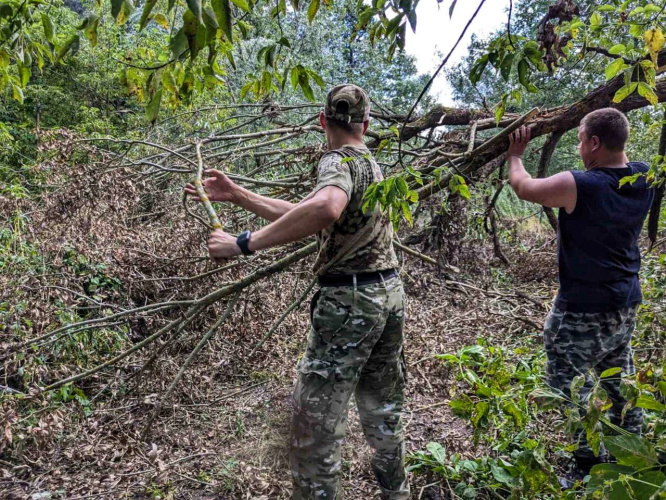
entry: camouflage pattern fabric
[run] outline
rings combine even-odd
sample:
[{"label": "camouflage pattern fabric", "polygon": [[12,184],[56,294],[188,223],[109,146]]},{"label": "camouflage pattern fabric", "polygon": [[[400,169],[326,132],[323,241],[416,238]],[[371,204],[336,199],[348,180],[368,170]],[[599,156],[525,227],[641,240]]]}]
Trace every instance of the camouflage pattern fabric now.
[{"label": "camouflage pattern fabric", "polygon": [[292,470],[294,486],[293,499],[321,499],[332,500],[341,498],[339,479],[341,471],[341,447],[345,434],[349,400],[354,393],[365,437],[374,450],[372,466],[385,499],[393,500],[409,499],[409,487],[404,466],[404,447],[401,414],[404,399],[405,369],[402,356],[404,313],[404,294],[400,278],[394,277],[382,283],[351,287],[324,287],[315,296],[311,305],[312,327],[309,334],[307,349],[299,364],[298,377],[294,394],[294,414],[292,440]]},{"label": "camouflage pattern fabric", "polygon": [[393,228],[387,216],[383,214],[378,206],[367,214],[362,209],[364,193],[371,184],[383,179],[381,170],[367,148],[346,146],[340,149],[326,153],[319,162],[318,179],[314,192],[329,186],[335,186],[345,191],[348,197],[348,204],[339,220],[318,234],[319,254],[314,267],[315,271],[325,269],[327,274],[348,274],[386,270],[398,267],[398,262],[392,244]]},{"label": "camouflage pattern fabric", "polygon": [[326,118],[331,118],[346,123],[362,123],[369,120],[370,116],[370,101],[368,96],[362,88],[352,84],[340,84],[335,87],[329,92],[327,96],[324,110]]},{"label": "camouflage pattern fabric", "polygon": [[[622,369],[621,375],[630,376],[635,374],[632,355],[631,340],[635,325],[637,305],[611,312],[591,313],[582,313],[563,311],[554,306],[545,322],[544,337],[547,360],[546,370],[549,386],[562,392],[564,396],[571,398],[571,383],[576,376],[585,376],[585,382],[580,391],[581,400],[586,401],[594,384],[588,372],[593,369],[598,375],[610,368],[618,367]],[[642,411],[639,407],[627,411],[623,419],[621,413],[627,401],[620,395],[620,375],[601,380],[601,385],[607,392],[612,403],[609,414],[612,423],[632,433],[640,434],[642,425]],[[588,445],[585,432],[579,427],[575,437],[579,447],[574,454],[577,460],[587,460],[594,459],[594,453]],[[607,453],[602,445],[600,457],[605,457]]]}]

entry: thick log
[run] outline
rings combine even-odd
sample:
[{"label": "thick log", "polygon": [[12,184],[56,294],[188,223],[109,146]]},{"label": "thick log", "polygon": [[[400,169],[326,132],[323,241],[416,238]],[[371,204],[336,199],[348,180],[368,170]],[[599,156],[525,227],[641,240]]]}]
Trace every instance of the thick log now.
[{"label": "thick log", "polygon": [[[595,110],[607,107],[615,108],[625,113],[649,106],[650,103],[636,92],[629,96],[619,103],[613,103],[614,94],[625,84],[622,76],[618,76],[606,84],[596,88],[579,101],[571,105],[563,106],[543,111],[531,119],[528,124],[533,138],[559,131],[565,132],[577,127],[584,116]],[[479,169],[494,159],[505,153],[509,145],[508,138],[501,141],[495,141],[492,147],[485,149],[483,153],[472,157],[458,168],[461,173],[473,178]],[[450,177],[444,175],[438,185],[428,185],[426,189],[419,190],[419,198],[424,199],[447,187]],[[666,78],[662,78],[657,81],[655,91],[660,102],[666,102]],[[431,166],[438,166],[445,165],[448,160],[443,157],[433,162]]]}]

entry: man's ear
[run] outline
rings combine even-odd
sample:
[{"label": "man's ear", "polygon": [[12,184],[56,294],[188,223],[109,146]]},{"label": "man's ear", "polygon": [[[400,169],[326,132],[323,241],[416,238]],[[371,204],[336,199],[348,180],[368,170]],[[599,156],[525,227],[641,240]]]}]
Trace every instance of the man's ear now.
[{"label": "man's ear", "polygon": [[369,120],[363,122],[363,136],[366,133],[369,126]]},{"label": "man's ear", "polygon": [[320,111],[319,118],[320,123],[323,129],[326,130],[326,120],[325,115],[323,111]]},{"label": "man's ear", "polygon": [[592,138],[590,139],[592,143],[592,151],[598,151],[601,147],[601,142],[598,136],[592,136]]}]

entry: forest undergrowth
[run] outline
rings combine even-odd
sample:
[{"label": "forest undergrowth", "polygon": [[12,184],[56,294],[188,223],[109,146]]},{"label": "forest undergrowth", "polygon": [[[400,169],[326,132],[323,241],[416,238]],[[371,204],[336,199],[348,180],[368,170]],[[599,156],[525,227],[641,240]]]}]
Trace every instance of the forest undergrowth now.
[{"label": "forest undergrowth", "polygon": [[[104,170],[104,154],[79,142],[70,132],[48,132],[41,138],[43,161],[21,175],[11,194],[0,197],[0,214],[11,223],[1,232],[0,311],[2,353],[10,342],[27,342],[30,348],[4,356],[2,371],[2,430],[0,441],[0,488],[3,498],[289,498],[291,484],[287,457],[295,364],[304,350],[309,317],[306,300],[258,347],[260,342],[273,327],[278,316],[303,293],[310,281],[310,259],[256,284],[235,303],[226,323],[213,336],[152,424],[147,438],[142,434],[161,397],[214,315],[222,315],[230,302],[216,305],[166,344],[160,360],[142,374],[140,368],[160,346],[138,352],[114,368],[39,395],[37,388],[92,366],[138,342],[182,312],[177,308],[107,323],[101,330],[76,329],[34,344],[26,341],[56,327],[153,303],[190,300],[263,266],[274,253],[216,267],[204,252],[207,229],[189,217],[181,205],[181,183],[144,178],[127,169]],[[516,498],[558,498],[553,486],[554,472],[563,465],[564,432],[547,433],[559,419],[557,412],[542,412],[533,392],[542,386],[544,358],[539,332],[557,285],[554,235],[542,214],[512,213],[499,221],[508,265],[501,262],[482,233],[482,212],[471,200],[455,263],[460,272],[442,269],[403,253],[402,274],[408,296],[406,347],[408,378],[405,424],[414,498],[490,498],[517,494]],[[343,488],[348,498],[379,498],[356,413],[352,408],[344,457]],[[644,376],[662,377],[663,317],[647,307],[636,340]],[[646,291],[650,301],[663,306],[663,257],[647,257],[645,273],[654,275]],[[663,428],[657,417],[650,424],[654,433]],[[16,398],[13,390],[33,396]],[[228,217],[246,217],[238,211]]]}]

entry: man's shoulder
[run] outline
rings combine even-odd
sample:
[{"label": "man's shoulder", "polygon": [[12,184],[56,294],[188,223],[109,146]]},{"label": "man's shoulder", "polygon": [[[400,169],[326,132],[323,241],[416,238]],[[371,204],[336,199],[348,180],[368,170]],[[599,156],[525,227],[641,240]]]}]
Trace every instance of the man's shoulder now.
[{"label": "man's shoulder", "polygon": [[629,162],[627,165],[635,170],[639,172],[644,173],[648,172],[650,170],[650,166],[646,163],[644,162],[638,161],[636,162]]}]

